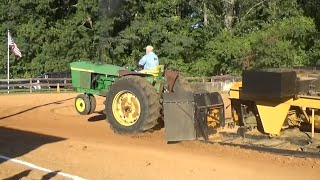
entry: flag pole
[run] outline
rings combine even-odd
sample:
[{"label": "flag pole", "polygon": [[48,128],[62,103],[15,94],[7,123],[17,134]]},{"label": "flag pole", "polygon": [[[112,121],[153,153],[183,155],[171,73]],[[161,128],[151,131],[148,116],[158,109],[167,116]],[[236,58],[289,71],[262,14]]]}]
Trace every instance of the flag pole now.
[{"label": "flag pole", "polygon": [[8,39],[7,46],[7,74],[8,88],[8,94],[9,92],[10,87],[9,89],[10,72],[10,68],[9,70],[10,67],[9,62],[10,56],[9,52],[10,54],[10,45],[9,47],[10,41],[9,43],[10,39],[9,35],[9,31],[8,29],[7,38]]}]

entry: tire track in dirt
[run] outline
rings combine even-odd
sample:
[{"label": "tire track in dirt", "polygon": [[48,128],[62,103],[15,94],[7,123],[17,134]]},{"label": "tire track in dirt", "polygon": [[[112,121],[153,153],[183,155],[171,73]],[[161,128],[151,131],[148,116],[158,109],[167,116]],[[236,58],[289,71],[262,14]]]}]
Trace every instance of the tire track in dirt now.
[{"label": "tire track in dirt", "polygon": [[[317,179],[320,168],[320,160],[285,157],[252,151],[216,145],[210,145],[194,141],[174,144],[166,144],[164,131],[163,129],[136,135],[123,135],[115,134],[110,128],[104,117],[99,112],[104,108],[102,104],[104,98],[97,97],[98,107],[94,114],[87,116],[79,116],[73,108],[73,98],[77,94],[40,94],[38,95],[0,96],[0,101],[9,102],[4,106],[0,106],[1,112],[6,109],[4,116],[35,107],[40,107],[15,116],[9,117],[0,121],[0,146],[0,152],[6,149],[9,154],[20,150],[24,153],[18,154],[21,159],[51,169],[74,173],[85,178],[96,179],[208,179],[216,178],[221,179],[302,179]],[[46,141],[56,135],[59,140]],[[54,102],[70,99],[59,103]],[[0,162],[0,168],[5,167]],[[13,128],[6,131],[2,130],[8,128]],[[46,104],[51,105],[40,106]],[[23,139],[15,139],[18,137]]]}]

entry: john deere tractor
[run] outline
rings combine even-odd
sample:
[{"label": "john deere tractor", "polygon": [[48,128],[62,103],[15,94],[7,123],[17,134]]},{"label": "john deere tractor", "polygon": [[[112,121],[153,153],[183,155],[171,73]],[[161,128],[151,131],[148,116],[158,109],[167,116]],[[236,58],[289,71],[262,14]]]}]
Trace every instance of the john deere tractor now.
[{"label": "john deere tractor", "polygon": [[210,126],[224,126],[224,121],[223,102],[220,94],[203,91],[199,92],[193,92],[187,84],[183,81],[178,72],[170,70],[164,70],[164,65],[159,65],[153,70],[145,70],[139,71],[132,67],[127,66],[123,67],[108,64],[94,63],[87,61],[71,63],[72,84],[81,94],[76,97],[75,102],[75,107],[79,114],[86,115],[93,113],[97,104],[94,96],[102,96],[106,99],[104,103],[105,107],[104,112],[111,127],[116,133],[139,133],[151,129],[158,124],[159,121],[164,120],[164,123],[168,141],[185,140],[192,140],[201,137],[207,139]]},{"label": "john deere tractor", "polygon": [[[296,153],[300,156],[300,151],[308,153],[315,153],[318,157],[320,150],[320,135],[316,132],[320,127],[320,110],[320,74],[318,70],[282,69],[256,70],[243,71],[241,82],[234,82],[229,92],[230,104],[224,105],[221,95],[216,92],[208,92],[202,89],[195,91],[188,82],[184,81],[178,72],[170,70],[164,70],[164,66],[160,65],[151,71],[138,71],[134,68],[95,63],[85,61],[71,63],[72,84],[81,94],[75,98],[75,108],[82,115],[94,113],[96,104],[95,96],[105,96],[105,107],[104,112],[111,127],[115,132],[130,134],[139,133],[153,128],[158,122],[163,120],[167,141],[195,140],[199,139],[210,142],[256,149],[288,154]],[[225,110],[228,106],[233,117],[225,121]],[[311,129],[311,133],[307,132]]]}]

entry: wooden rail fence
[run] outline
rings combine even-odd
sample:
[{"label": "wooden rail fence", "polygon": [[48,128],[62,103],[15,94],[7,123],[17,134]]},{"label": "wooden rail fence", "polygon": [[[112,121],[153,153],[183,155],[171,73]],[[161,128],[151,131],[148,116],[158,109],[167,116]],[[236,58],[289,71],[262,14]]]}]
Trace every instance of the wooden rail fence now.
[{"label": "wooden rail fence", "polygon": [[[73,90],[73,88],[71,82],[71,78],[31,78],[27,79],[10,79],[8,84],[8,79],[0,79],[0,93],[21,92],[28,92],[33,93],[31,92],[48,91],[58,91],[62,90],[67,91]],[[205,83],[206,86],[215,87],[219,87],[214,89],[217,89],[225,85],[222,83],[228,82],[228,83],[240,80],[240,78],[238,77],[230,76],[226,75],[226,76],[201,77],[186,77],[187,80],[192,83]]]},{"label": "wooden rail fence", "polygon": [[0,92],[28,92],[28,91],[31,93],[35,91],[53,91],[51,90],[57,91],[61,89],[68,90],[72,89],[71,84],[71,78],[32,78],[28,79],[10,79],[9,81],[6,79],[0,79]]},{"label": "wooden rail fence", "polygon": [[241,77],[236,76],[223,75],[221,76],[204,77],[186,77],[187,80],[191,82],[217,82],[232,81],[232,82],[241,80]]}]

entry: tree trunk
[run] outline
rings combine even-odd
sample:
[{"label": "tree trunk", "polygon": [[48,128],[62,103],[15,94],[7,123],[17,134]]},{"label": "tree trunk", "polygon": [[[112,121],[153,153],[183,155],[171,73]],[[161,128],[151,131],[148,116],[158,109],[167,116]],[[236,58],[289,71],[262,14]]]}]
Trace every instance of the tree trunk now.
[{"label": "tree trunk", "polygon": [[204,26],[207,26],[208,22],[207,8],[206,4],[207,3],[203,2],[203,6],[204,18],[203,16],[204,20]]},{"label": "tree trunk", "polygon": [[227,29],[231,29],[233,25],[235,12],[234,10],[235,8],[236,0],[228,0],[224,1],[224,24]]}]

